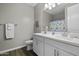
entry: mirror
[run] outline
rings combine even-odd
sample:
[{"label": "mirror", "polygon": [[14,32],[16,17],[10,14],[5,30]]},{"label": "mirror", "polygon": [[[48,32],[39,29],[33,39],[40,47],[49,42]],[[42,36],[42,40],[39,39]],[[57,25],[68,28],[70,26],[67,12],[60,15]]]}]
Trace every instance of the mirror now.
[{"label": "mirror", "polygon": [[79,33],[79,4],[76,4],[70,7],[68,7],[66,11],[67,11],[67,24],[68,32],[77,33]]}]

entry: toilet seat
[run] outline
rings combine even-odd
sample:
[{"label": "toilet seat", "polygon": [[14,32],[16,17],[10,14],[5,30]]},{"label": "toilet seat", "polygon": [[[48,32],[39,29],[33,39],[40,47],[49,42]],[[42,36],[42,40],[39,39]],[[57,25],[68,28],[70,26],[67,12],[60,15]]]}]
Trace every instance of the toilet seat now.
[{"label": "toilet seat", "polygon": [[33,42],[33,40],[28,40],[24,42],[27,44],[32,44]]}]

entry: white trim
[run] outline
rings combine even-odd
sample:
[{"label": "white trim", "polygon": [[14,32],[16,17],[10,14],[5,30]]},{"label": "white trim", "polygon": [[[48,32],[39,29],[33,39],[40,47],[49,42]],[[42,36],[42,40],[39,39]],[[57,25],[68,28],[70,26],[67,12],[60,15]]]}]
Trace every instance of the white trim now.
[{"label": "white trim", "polygon": [[19,49],[26,46],[27,45],[22,45],[24,46],[20,46],[13,48],[6,50],[0,51],[0,54],[8,52],[14,50]]}]

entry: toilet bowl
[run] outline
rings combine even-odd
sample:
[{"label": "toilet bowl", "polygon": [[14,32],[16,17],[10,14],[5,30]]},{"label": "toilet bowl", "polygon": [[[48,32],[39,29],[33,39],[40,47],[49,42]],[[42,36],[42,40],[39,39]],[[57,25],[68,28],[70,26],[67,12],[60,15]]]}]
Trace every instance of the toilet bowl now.
[{"label": "toilet bowl", "polygon": [[32,50],[33,40],[29,40],[25,41],[27,47],[26,51],[27,49],[27,51]]}]

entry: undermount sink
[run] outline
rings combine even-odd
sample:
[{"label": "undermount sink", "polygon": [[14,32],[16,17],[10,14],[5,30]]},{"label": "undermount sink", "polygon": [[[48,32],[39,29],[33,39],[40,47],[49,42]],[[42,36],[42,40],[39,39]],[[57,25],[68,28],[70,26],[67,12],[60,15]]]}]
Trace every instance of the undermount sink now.
[{"label": "undermount sink", "polygon": [[47,32],[43,31],[41,32],[42,34],[53,35],[53,33],[49,31]]},{"label": "undermount sink", "polygon": [[48,37],[54,37],[58,39],[58,38],[62,40],[65,40],[73,42],[79,42],[79,38],[71,36],[70,34],[64,34],[63,36],[63,33],[56,33],[52,34],[52,32],[48,32],[44,33],[43,31],[42,35],[44,35]]}]

